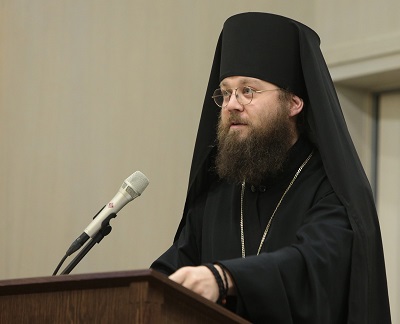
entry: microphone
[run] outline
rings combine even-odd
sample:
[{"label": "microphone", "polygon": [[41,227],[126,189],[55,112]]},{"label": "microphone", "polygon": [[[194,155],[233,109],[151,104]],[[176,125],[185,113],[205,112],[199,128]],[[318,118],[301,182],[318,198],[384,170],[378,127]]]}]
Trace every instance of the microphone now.
[{"label": "microphone", "polygon": [[66,252],[66,256],[68,256],[80,249],[87,240],[94,237],[101,229],[104,223],[108,223],[110,219],[116,217],[116,214],[128,203],[142,194],[150,182],[147,177],[140,171],[136,171],[124,181],[114,198],[95,215],[93,221],[89,224],[81,235],[74,241]]}]

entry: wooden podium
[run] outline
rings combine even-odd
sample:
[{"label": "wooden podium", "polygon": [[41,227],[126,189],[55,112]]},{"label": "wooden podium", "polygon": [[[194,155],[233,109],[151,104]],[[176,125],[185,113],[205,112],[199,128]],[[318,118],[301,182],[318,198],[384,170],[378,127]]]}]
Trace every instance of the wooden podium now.
[{"label": "wooden podium", "polygon": [[119,323],[217,323],[250,323],[222,307],[211,302],[173,282],[161,274],[152,270],[118,272],[46,277],[0,281],[0,323],[30,323]]}]

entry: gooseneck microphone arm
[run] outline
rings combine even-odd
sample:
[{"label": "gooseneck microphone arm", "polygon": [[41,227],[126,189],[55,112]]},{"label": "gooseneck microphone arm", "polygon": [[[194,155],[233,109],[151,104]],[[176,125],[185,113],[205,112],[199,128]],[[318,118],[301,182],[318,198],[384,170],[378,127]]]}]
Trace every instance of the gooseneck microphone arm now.
[{"label": "gooseneck microphone arm", "polygon": [[[128,203],[141,195],[150,182],[145,175],[139,171],[136,171],[124,181],[114,198],[97,213],[90,224],[86,227],[84,231],[71,245],[53,273],[53,276],[56,275],[67,257],[79,250],[84,246],[84,248],[73,260],[61,274],[68,274],[90,250],[95,244],[100,242],[104,237],[110,233],[112,229],[108,222],[112,219],[116,217],[118,212]],[[90,238],[91,240],[85,246],[85,244]]]},{"label": "gooseneck microphone arm", "polygon": [[[93,247],[96,243],[100,243],[102,239],[110,233],[112,229],[111,225],[109,223],[111,219],[116,217],[118,215],[115,213],[109,215],[106,219],[104,219],[98,232],[93,236],[89,242],[85,246],[84,244],[89,238],[89,237],[80,243],[79,247],[84,246],[80,252],[70,263],[63,271],[61,275],[70,273],[86,255]],[[53,273],[53,276],[55,276],[68,256],[69,256],[79,248],[72,248],[72,244],[68,250],[65,255],[62,259]]]},{"label": "gooseneck microphone arm", "polygon": [[79,253],[69,264],[61,273],[61,275],[69,274],[76,266],[86,255],[93,247],[96,243],[99,244],[103,238],[109,234],[111,232],[112,228],[109,224],[109,220],[116,217],[117,215],[115,214],[111,214],[113,215],[110,215],[108,220],[104,221],[101,228],[95,235],[82,249]]}]

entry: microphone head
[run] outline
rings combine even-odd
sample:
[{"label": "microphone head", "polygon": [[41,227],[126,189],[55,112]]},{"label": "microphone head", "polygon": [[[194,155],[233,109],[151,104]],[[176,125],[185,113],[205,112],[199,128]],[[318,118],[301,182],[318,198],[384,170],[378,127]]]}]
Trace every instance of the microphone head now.
[{"label": "microphone head", "polygon": [[136,171],[129,177],[125,180],[122,186],[131,196],[132,198],[136,198],[136,197],[141,195],[144,190],[145,190],[149,183],[149,181],[147,177],[141,172],[140,171]]}]

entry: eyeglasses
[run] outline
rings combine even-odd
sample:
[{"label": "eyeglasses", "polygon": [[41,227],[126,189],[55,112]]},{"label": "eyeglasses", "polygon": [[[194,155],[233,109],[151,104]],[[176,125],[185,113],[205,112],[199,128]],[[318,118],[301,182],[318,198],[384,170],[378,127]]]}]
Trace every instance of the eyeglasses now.
[{"label": "eyeglasses", "polygon": [[239,87],[235,89],[221,89],[219,88],[215,90],[212,97],[219,108],[223,108],[227,106],[230,100],[231,96],[234,90],[236,99],[242,106],[247,105],[251,103],[253,99],[254,93],[260,93],[268,91],[280,90],[280,88],[261,90],[256,90],[248,86],[242,86],[244,87]]}]

